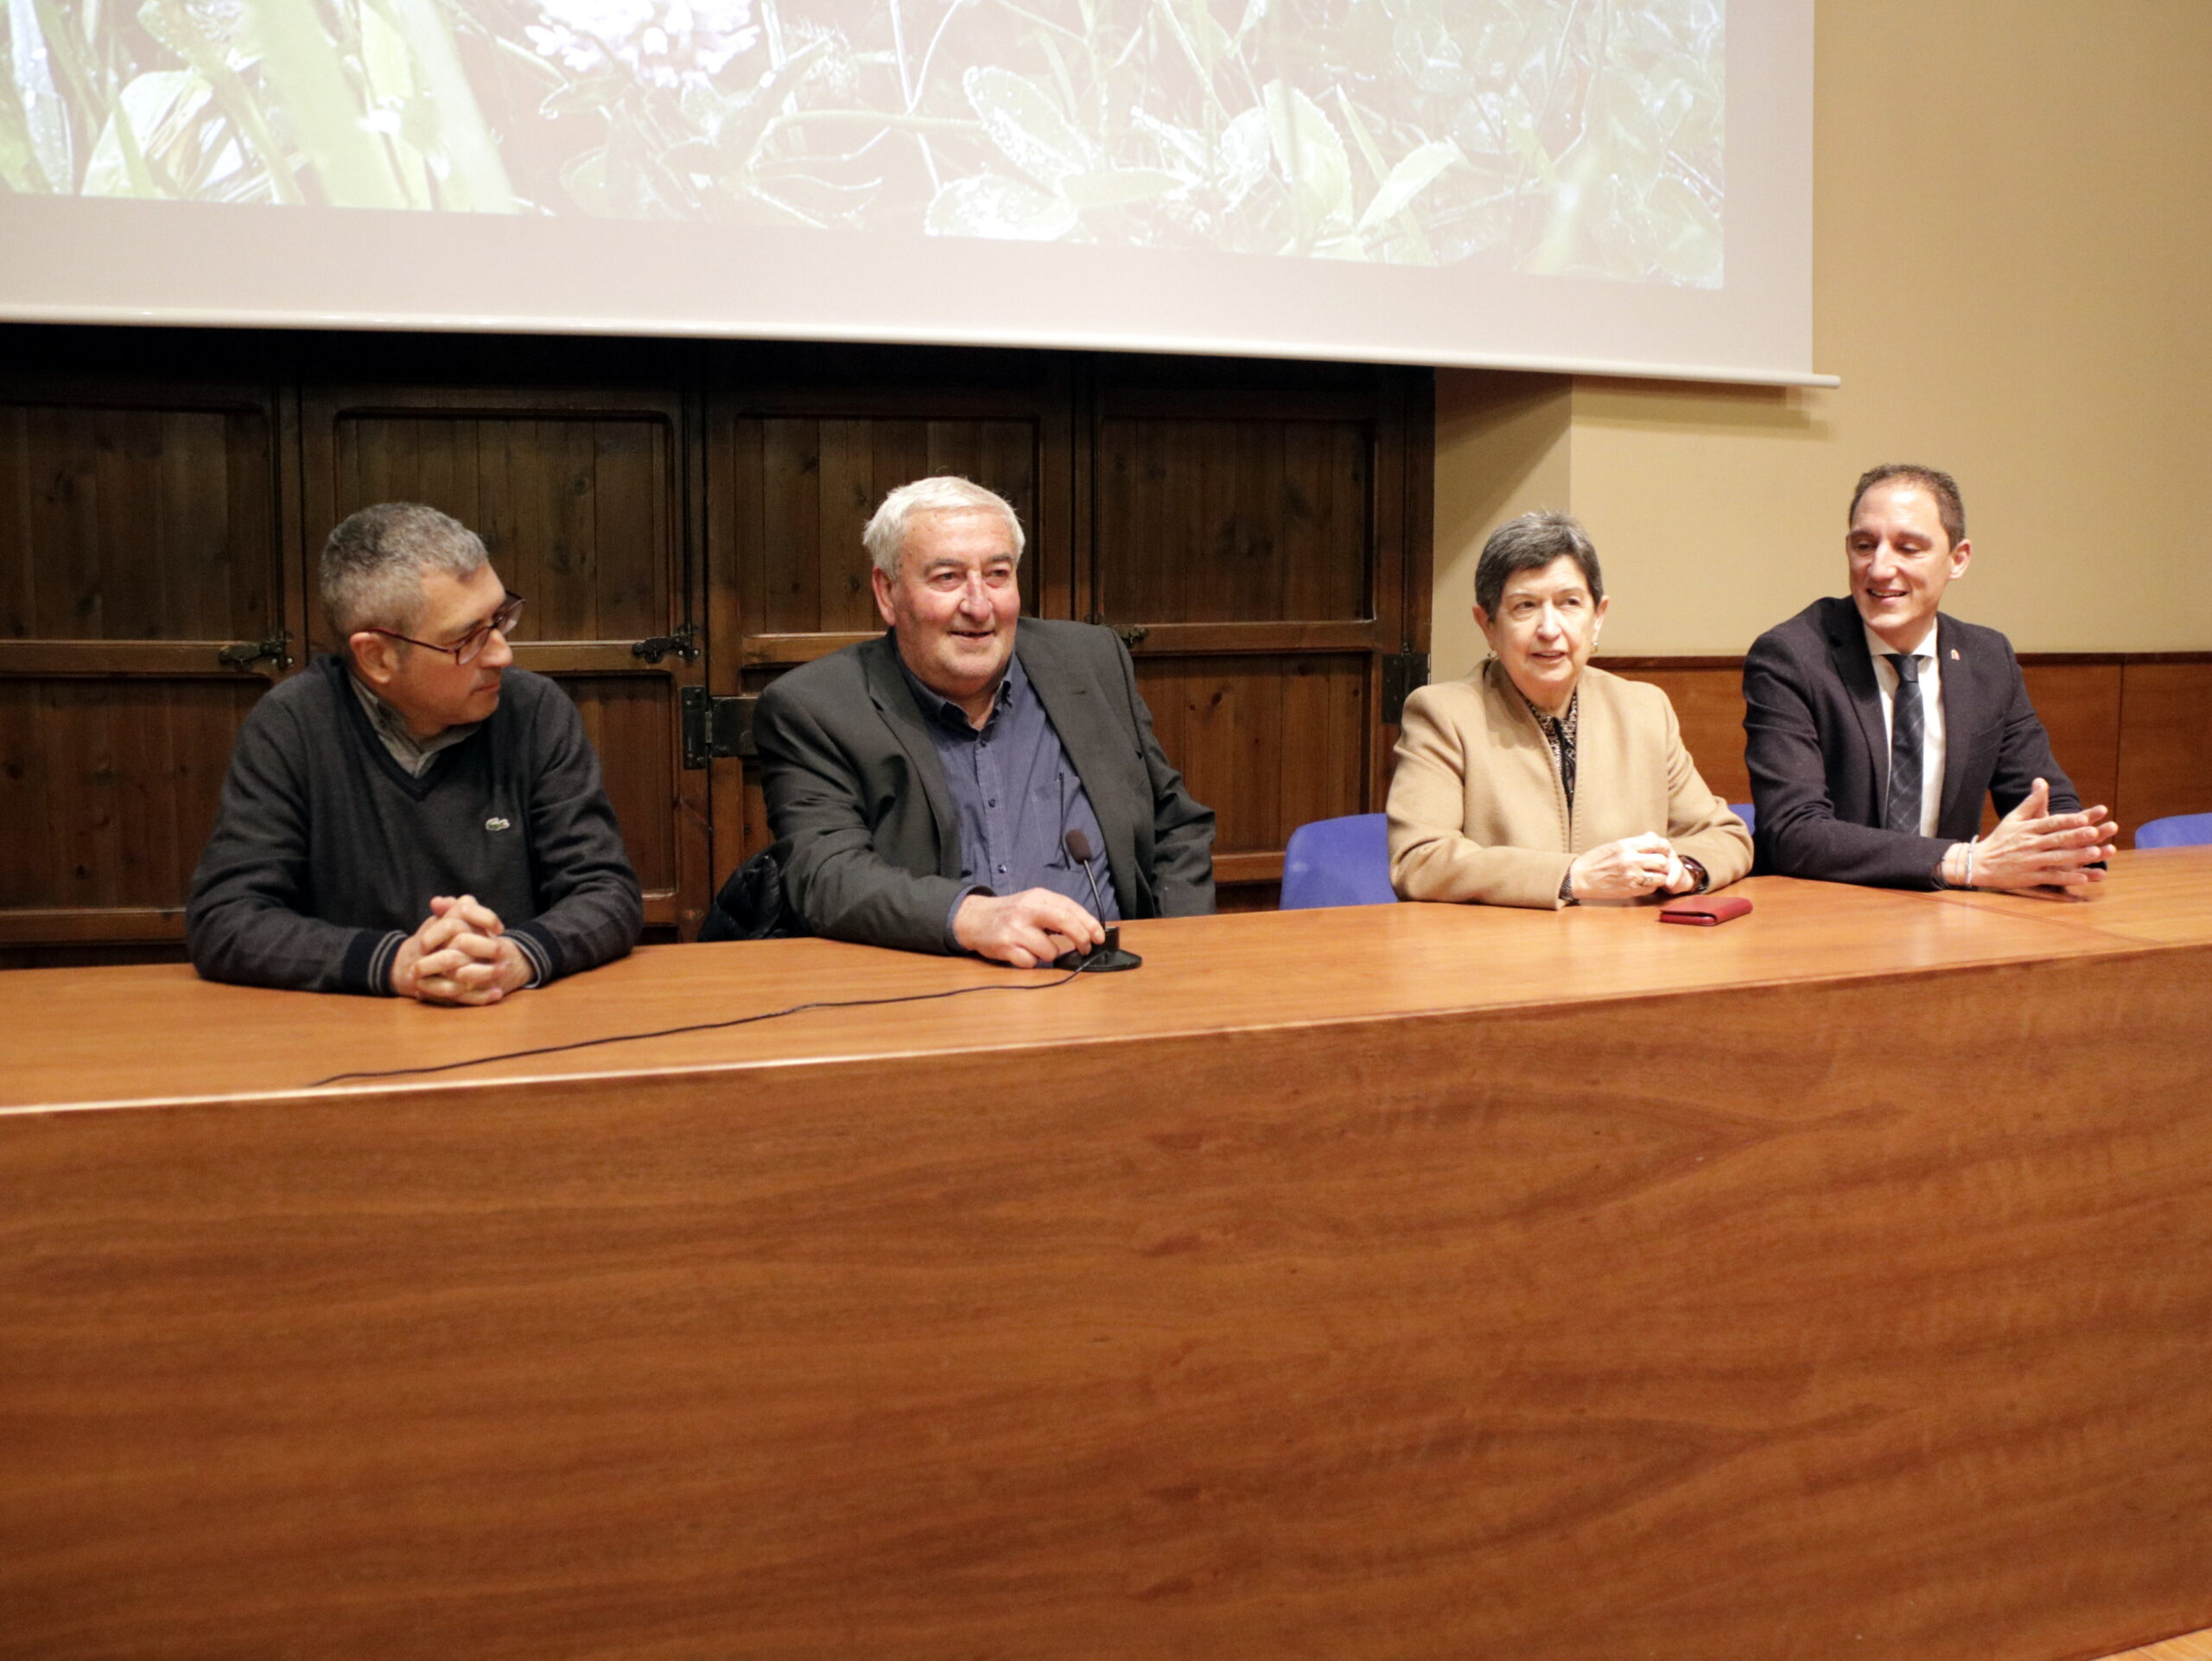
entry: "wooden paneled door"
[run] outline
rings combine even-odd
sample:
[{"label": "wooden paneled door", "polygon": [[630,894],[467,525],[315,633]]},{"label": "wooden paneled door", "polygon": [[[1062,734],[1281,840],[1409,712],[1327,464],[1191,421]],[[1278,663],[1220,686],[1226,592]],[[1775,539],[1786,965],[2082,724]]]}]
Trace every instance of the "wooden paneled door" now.
[{"label": "wooden paneled door", "polygon": [[1007,495],[1028,529],[1023,605],[1033,615],[1103,621],[1129,642],[1166,752],[1220,818],[1216,867],[1227,907],[1268,904],[1289,832],[1302,822],[1381,805],[1397,697],[1421,678],[1427,608],[1428,377],[1417,370],[957,348],[7,328],[0,334],[0,964],[176,951],[183,904],[240,721],[270,681],[334,646],[314,599],[320,545],[343,515],[377,500],[424,500],[475,528],[527,609],[514,646],[520,665],[557,677],[582,710],[645,893],[649,939],[689,937],[721,880],[768,837],[747,760],[749,701],[777,674],[878,631],[860,531],[887,489],[929,473],[960,473]]},{"label": "wooden paneled door", "polygon": [[1115,627],[1130,645],[1161,744],[1218,817],[1214,868],[1224,909],[1272,904],[1288,835],[1304,822],[1379,809],[1405,692],[1425,679],[1428,632],[1429,398],[1426,373],[1375,368],[1098,357],[1086,390],[1085,513],[1079,522],[1073,600],[1078,614]]},{"label": "wooden paneled door", "polygon": [[[174,372],[157,378],[84,366],[37,367],[44,335],[26,332],[0,384],[0,963],[49,962],[181,941],[183,898],[213,816],[234,735],[260,692],[301,653],[302,609],[283,580],[274,383]],[[33,960],[23,947],[62,947]]]},{"label": "wooden paneled door", "polygon": [[[518,665],[556,678],[580,708],[644,892],[648,939],[670,939],[694,927],[713,891],[704,777],[683,768],[680,710],[683,689],[704,685],[700,576],[692,559],[696,464],[685,397],[673,374],[646,384],[535,385],[505,364],[496,379],[437,385],[307,377],[301,416],[304,544],[311,561],[331,526],[356,508],[385,500],[420,500],[452,514],[481,535],[501,579],[529,602],[513,645]],[[333,648],[318,618],[311,633],[318,650]]]}]

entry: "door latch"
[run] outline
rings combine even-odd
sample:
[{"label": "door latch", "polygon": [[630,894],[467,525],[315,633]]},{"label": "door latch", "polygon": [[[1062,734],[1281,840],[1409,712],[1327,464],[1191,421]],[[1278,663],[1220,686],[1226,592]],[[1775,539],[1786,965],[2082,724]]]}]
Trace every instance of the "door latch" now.
[{"label": "door latch", "polygon": [[696,661],[701,653],[696,640],[699,630],[696,621],[687,621],[669,634],[653,636],[634,642],[631,649],[633,656],[649,664],[658,665],[671,652],[687,663]]},{"label": "door latch", "polygon": [[288,649],[291,636],[289,630],[284,630],[257,642],[237,642],[220,646],[216,653],[219,664],[226,667],[245,670],[264,660],[272,661],[278,671],[289,668],[293,661]]}]

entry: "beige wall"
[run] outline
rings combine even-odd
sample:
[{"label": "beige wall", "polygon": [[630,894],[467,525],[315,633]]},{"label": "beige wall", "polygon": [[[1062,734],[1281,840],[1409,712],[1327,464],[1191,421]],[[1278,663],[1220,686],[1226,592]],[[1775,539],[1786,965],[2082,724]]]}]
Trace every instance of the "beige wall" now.
[{"label": "beige wall", "polygon": [[1444,372],[1439,379],[1434,675],[1460,674],[1482,649],[1467,616],[1474,552],[1492,524],[1530,506],[1565,506],[1584,519],[1605,557],[1614,605],[1602,646],[1612,653],[1740,653],[1758,632],[1841,585],[1842,519],[1853,480],[1878,460],[1924,460],[1960,477],[1978,559],[1948,608],[2005,630],[2021,651],[2212,650],[2212,6],[2145,0],[2077,5],[2050,0],[1819,0],[1816,29],[1815,367],[1843,378],[1840,390],[1792,391]]}]

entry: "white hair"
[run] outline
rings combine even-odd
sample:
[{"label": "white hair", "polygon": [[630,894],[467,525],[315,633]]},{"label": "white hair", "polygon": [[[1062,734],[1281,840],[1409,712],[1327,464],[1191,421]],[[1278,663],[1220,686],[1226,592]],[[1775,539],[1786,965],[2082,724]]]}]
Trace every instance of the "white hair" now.
[{"label": "white hair", "polygon": [[1017,563],[1027,541],[1017,513],[1005,498],[957,475],[940,475],[920,480],[895,488],[887,494],[863,531],[862,541],[875,569],[889,579],[896,579],[899,558],[913,518],[924,514],[980,511],[999,513],[1006,523]]}]

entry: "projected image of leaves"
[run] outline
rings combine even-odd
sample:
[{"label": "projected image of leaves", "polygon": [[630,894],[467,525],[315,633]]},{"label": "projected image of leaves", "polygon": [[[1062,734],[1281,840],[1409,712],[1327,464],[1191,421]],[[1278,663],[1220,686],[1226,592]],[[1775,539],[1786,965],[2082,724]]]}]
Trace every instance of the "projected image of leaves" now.
[{"label": "projected image of leaves", "polygon": [[760,223],[1439,265],[1478,262],[1510,269],[1715,287],[1722,277],[1723,12],[1717,0],[0,0],[0,188],[20,192]]}]

